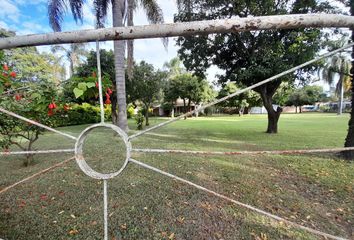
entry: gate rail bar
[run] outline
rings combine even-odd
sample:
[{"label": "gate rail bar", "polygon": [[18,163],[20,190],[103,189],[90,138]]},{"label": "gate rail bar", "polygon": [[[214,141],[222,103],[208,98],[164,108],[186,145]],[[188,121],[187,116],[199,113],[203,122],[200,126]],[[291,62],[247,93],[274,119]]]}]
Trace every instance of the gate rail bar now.
[{"label": "gate rail bar", "polygon": [[316,28],[335,27],[341,27],[354,28],[354,17],[350,16],[335,14],[293,14],[291,15],[279,15],[239,18],[201,21],[175,23],[154,25],[148,25],[125,27],[105,28],[97,29],[62,32],[42,34],[27,35],[4,38],[0,39],[0,49],[5,49],[19,47],[71,43],[92,42],[96,41],[117,40],[155,38],[181,36],[186,36],[202,34],[221,33],[250,31],[278,29],[286,29],[305,28],[312,27]]}]

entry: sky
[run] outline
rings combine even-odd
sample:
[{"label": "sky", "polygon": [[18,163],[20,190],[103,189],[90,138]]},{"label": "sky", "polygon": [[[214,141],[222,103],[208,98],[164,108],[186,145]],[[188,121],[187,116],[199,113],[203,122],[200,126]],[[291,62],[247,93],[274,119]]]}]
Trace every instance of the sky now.
[{"label": "sky", "polygon": [[[14,31],[18,35],[35,34],[53,32],[49,24],[47,12],[47,0],[1,0],[0,17],[0,27]],[[157,68],[162,68],[164,63],[177,56],[177,52],[178,48],[175,44],[174,38],[170,38],[168,48],[165,49],[160,39],[147,39],[135,40],[135,50],[134,57],[136,61],[144,60],[149,63],[153,64]],[[66,31],[88,29],[93,29],[95,20],[92,10],[92,1],[89,0],[83,7],[83,12],[84,18],[82,23],[77,24],[74,20],[69,10],[62,24],[62,31]],[[157,0],[163,12],[165,23],[173,23],[173,17],[177,10],[175,0]],[[135,12],[134,19],[135,25],[144,25],[148,24],[144,10],[140,8]],[[221,71],[215,67],[208,70],[208,80],[212,82],[216,73]],[[113,45],[112,41],[101,43],[101,48],[112,49]],[[106,25],[108,27],[112,25],[111,21],[112,17],[109,10]],[[50,46],[46,46],[37,48],[41,51],[49,51]],[[95,49],[95,44],[89,44],[88,49]]]}]

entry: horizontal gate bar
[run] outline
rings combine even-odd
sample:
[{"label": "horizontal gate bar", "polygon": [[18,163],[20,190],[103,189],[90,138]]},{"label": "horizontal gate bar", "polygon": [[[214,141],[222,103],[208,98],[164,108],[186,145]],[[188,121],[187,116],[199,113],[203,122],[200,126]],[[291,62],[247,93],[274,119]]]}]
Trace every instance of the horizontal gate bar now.
[{"label": "horizontal gate bar", "polygon": [[319,153],[328,153],[333,152],[350,151],[354,150],[354,147],[346,147],[344,148],[340,148],[318,149],[310,149],[288,150],[278,150],[244,151],[231,151],[227,152],[217,151],[199,151],[189,150],[167,149],[144,149],[134,148],[133,147],[132,152],[152,153],[172,153],[191,154],[198,155],[196,154],[205,155],[251,155],[278,154],[283,155],[292,154],[296,154]]},{"label": "horizontal gate bar", "polygon": [[334,14],[294,14],[290,15],[280,15],[240,18],[225,19],[187,22],[166,24],[125,27],[108,28],[74,31],[42,34],[18,36],[0,39],[0,49],[31,46],[70,43],[89,42],[111,40],[137,39],[182,36],[186,36],[202,34],[236,32],[262,30],[281,29],[310,28],[341,27],[354,28],[354,17]]},{"label": "horizontal gate bar", "polygon": [[75,149],[56,149],[54,150],[44,150],[26,151],[12,151],[8,152],[4,151],[5,152],[0,152],[0,156],[5,155],[17,155],[34,154],[44,154],[61,153],[74,153],[75,151]]}]

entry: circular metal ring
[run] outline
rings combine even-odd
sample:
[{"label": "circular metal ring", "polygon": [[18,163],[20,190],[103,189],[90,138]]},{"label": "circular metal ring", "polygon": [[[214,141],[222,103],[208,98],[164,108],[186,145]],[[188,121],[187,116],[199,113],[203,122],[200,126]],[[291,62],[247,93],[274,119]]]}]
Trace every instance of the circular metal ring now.
[{"label": "circular metal ring", "polygon": [[[98,179],[109,179],[114,177],[120,174],[124,169],[127,165],[129,161],[131,153],[131,144],[126,133],[121,129],[113,124],[99,123],[100,124],[95,124],[85,129],[80,135],[77,140],[75,144],[75,158],[78,165],[83,172],[87,175],[93,178]],[[118,133],[121,138],[124,142],[126,147],[126,158],[122,166],[118,171],[110,173],[100,173],[92,169],[87,163],[84,158],[83,153],[83,146],[86,138],[90,132],[94,129],[100,127],[109,128],[113,130]]]}]

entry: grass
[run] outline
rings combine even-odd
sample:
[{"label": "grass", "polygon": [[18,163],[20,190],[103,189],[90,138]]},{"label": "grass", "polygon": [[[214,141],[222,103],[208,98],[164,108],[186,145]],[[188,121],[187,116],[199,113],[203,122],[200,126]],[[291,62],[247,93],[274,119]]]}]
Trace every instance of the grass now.
[{"label": "grass", "polygon": [[[134,153],[133,157],[146,163],[189,180],[242,202],[247,203],[295,222],[333,234],[353,238],[354,206],[354,164],[342,161],[333,154],[242,156],[205,156],[174,154],[150,154]],[[123,174],[109,181],[109,239],[322,239],[315,236],[261,216],[173,180],[130,163]],[[7,239],[102,239],[102,206],[102,182],[85,176],[74,161],[47,174],[12,189],[0,196],[0,237]],[[209,118],[202,117],[179,121],[161,129],[156,130],[136,139],[132,143],[135,148],[153,148],[221,151],[291,149],[342,147],[346,133],[348,119],[347,115],[339,117],[333,114],[283,114],[280,120],[279,135],[265,135],[266,116],[259,115],[239,117],[233,116],[216,116]],[[120,145],[119,139],[109,132],[97,132],[93,132],[84,148],[89,164],[99,171],[112,171],[123,161],[124,154],[117,150]],[[0,189],[71,156],[70,154],[36,155],[33,166],[23,168],[21,157],[0,157]],[[73,148],[73,141],[51,133],[45,133],[37,143],[37,149]],[[86,126],[72,126],[59,129],[77,136]],[[167,120],[160,118],[152,118],[151,125]],[[134,123],[130,122],[130,129],[134,129]]]}]

